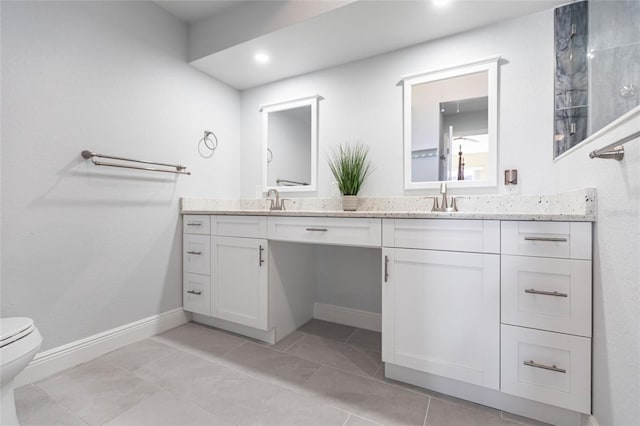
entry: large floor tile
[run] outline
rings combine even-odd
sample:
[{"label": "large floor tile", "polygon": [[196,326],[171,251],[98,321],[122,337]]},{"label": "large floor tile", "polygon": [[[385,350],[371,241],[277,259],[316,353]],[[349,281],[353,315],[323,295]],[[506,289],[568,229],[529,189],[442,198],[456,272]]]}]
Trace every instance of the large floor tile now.
[{"label": "large floor tile", "polygon": [[19,422],[23,426],[86,426],[86,423],[77,416],[51,399],[45,392],[33,385],[26,385],[15,390],[15,396],[16,408]]},{"label": "large floor tile", "polygon": [[133,371],[148,363],[163,357],[176,350],[168,345],[149,339],[141,341],[131,344],[115,351],[109,353],[101,357],[102,359],[110,362],[126,370]]},{"label": "large floor tile", "polygon": [[36,383],[36,385],[46,392],[51,398],[90,424],[101,424],[119,415],[143,400],[156,393],[159,389],[131,373],[101,359],[97,359],[65,371]]},{"label": "large floor tile", "polygon": [[358,329],[348,338],[347,343],[356,346],[366,349],[378,352],[381,352],[381,333],[362,329]]},{"label": "large floor tile", "polygon": [[218,398],[230,389],[235,389],[248,381],[251,377],[198,356],[181,351],[177,351],[155,362],[145,365],[136,371],[137,375],[177,397],[201,406],[209,400]]},{"label": "large floor tile", "polygon": [[430,402],[425,424],[427,426],[508,426],[506,425],[514,426],[515,423],[505,420],[501,417],[492,413],[467,407],[461,405],[438,399],[432,398]]},{"label": "large floor tile", "polygon": [[177,398],[165,392],[160,392],[155,395],[143,401],[117,417],[105,424],[111,426],[190,426],[200,425],[204,426],[213,425],[224,425],[224,422],[211,413],[204,410],[195,405],[183,400]]},{"label": "large floor tile", "polygon": [[361,417],[351,414],[345,423],[344,426],[379,426],[380,424]]},{"label": "large floor tile", "polygon": [[372,377],[376,372],[381,362],[381,357],[379,352],[375,352],[333,340],[313,335],[305,335],[285,352],[326,365],[369,377]]},{"label": "large floor tile", "polygon": [[322,337],[339,341],[344,342],[356,331],[355,327],[319,320],[313,319],[308,322],[298,329],[299,332],[316,335]]},{"label": "large floor tile", "polygon": [[280,340],[280,341],[273,345],[263,342],[258,342],[265,346],[275,350],[284,351],[294,344],[297,341],[305,335],[299,332],[293,332],[287,336]]},{"label": "large floor tile", "polygon": [[230,389],[214,398],[210,398],[202,407],[215,414],[224,424],[228,423],[251,426],[259,425],[278,426],[333,426],[343,426],[349,414],[344,411],[318,400],[258,379],[251,379],[234,389]]},{"label": "large floor tile", "polygon": [[203,326],[193,323],[189,323],[153,337],[153,340],[169,345],[173,347],[215,359],[245,343],[244,339]]},{"label": "large floor tile", "polygon": [[305,386],[310,392],[332,404],[350,412],[379,423],[395,425],[422,425],[424,420],[429,398],[424,395],[408,391],[371,379],[323,366],[308,380]]},{"label": "large floor tile", "polygon": [[272,382],[280,383],[286,386],[294,386],[299,385],[306,381],[320,367],[319,363],[290,354],[274,350],[264,346],[252,343],[247,343],[230,352],[225,355],[222,362],[232,368],[244,371],[248,374],[254,377],[259,377]]}]

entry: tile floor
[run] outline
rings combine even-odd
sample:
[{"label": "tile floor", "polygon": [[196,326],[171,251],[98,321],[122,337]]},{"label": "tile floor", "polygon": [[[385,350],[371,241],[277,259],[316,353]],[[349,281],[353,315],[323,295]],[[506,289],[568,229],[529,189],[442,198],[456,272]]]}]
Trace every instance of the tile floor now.
[{"label": "tile floor", "polygon": [[287,425],[352,426],[384,424],[389,425],[473,425],[492,426],[542,425],[538,422],[384,379],[380,357],[381,346],[379,333],[313,319],[276,345],[270,345],[212,328],[190,323],[149,339],[128,346],[15,391],[18,415],[22,425],[190,425]]}]

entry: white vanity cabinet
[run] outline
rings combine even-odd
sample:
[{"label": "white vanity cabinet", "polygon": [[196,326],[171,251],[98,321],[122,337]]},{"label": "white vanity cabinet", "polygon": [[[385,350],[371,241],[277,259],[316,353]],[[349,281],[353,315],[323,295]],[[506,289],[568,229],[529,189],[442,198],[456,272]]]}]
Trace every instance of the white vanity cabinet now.
[{"label": "white vanity cabinet", "polygon": [[592,305],[591,222],[546,222],[502,221],[501,314],[501,392],[584,413],[591,413],[591,319]]},{"label": "white vanity cabinet", "polygon": [[209,220],[208,216],[186,215],[183,218],[183,306],[185,310],[204,315],[210,315],[210,253]]},{"label": "white vanity cabinet", "polygon": [[382,278],[382,358],[384,362],[492,389],[499,389],[500,349],[500,281],[499,222],[478,220],[384,219],[383,224]]}]

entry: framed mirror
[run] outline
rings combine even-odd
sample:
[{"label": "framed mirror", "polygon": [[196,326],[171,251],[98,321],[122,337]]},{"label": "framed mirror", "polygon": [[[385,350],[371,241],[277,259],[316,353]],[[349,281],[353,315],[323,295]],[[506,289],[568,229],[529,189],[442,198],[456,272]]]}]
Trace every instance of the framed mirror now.
[{"label": "framed mirror", "polygon": [[457,66],[403,77],[403,113],[405,189],[436,188],[444,181],[451,187],[497,186],[497,113],[498,91],[498,63],[500,55]]},{"label": "framed mirror", "polygon": [[320,98],[318,95],[274,104],[264,105],[261,109],[263,116],[263,183],[264,191],[274,188],[281,192],[316,191],[317,163],[317,138],[318,102]]}]

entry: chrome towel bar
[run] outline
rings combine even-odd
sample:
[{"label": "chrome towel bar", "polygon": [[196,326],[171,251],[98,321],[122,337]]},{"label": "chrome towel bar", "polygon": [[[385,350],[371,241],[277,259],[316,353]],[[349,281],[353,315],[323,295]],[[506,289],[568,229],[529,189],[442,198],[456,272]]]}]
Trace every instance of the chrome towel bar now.
[{"label": "chrome towel bar", "polygon": [[610,159],[614,159],[620,162],[624,157],[624,148],[622,145],[630,141],[640,137],[640,131],[638,131],[621,139],[602,148],[593,151],[588,154],[591,159],[597,158]]},{"label": "chrome towel bar", "polygon": [[[186,170],[186,166],[148,161],[131,159],[122,157],[100,154],[92,152],[88,150],[83,150],[80,155],[85,159],[90,159],[93,164],[97,166],[102,166],[124,168],[160,172],[180,174],[190,175],[191,173]],[[117,160],[126,162],[147,164],[166,167],[175,168],[175,170],[149,167],[144,167],[127,164],[122,164],[107,162],[97,161],[96,158]]]}]

